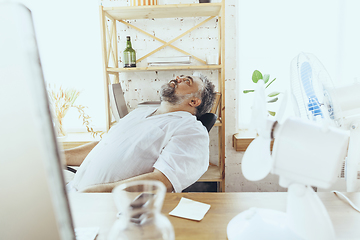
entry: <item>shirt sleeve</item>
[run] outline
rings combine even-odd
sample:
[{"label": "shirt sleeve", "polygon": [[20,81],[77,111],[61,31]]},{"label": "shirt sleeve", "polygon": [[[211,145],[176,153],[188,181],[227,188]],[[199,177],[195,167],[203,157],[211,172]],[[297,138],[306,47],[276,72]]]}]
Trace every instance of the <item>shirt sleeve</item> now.
[{"label": "shirt sleeve", "polygon": [[207,131],[204,126],[199,125],[177,130],[161,153],[157,161],[155,162],[154,167],[163,173],[169,180],[172,184],[175,192],[181,192],[181,191],[195,182],[207,171],[209,163],[209,136]]}]

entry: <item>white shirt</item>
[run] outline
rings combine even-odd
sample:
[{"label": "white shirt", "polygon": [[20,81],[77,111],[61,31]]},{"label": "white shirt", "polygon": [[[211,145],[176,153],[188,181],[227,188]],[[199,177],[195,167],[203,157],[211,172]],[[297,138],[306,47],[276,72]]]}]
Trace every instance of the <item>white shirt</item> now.
[{"label": "white shirt", "polygon": [[110,130],[89,154],[79,168],[72,182],[69,183],[69,187],[79,190],[95,184],[115,182],[142,174],[152,172],[154,168],[162,172],[169,180],[172,184],[175,192],[180,192],[195,182],[204,174],[208,167],[209,159],[209,138],[207,130],[191,113],[183,111],[174,112],[147,117],[156,110],[152,107],[141,107],[133,111],[123,118],[113,127]]}]

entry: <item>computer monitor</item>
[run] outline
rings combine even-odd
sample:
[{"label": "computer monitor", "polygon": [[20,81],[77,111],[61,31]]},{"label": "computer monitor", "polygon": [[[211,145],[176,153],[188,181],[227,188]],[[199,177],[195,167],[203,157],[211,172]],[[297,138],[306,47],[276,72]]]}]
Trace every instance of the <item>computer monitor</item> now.
[{"label": "computer monitor", "polygon": [[23,5],[11,2],[2,2],[0,6],[0,102],[0,190],[1,194],[0,217],[0,239],[75,239],[74,230],[62,172],[63,166],[61,159],[61,152],[57,143],[41,66],[32,20],[31,12]]}]

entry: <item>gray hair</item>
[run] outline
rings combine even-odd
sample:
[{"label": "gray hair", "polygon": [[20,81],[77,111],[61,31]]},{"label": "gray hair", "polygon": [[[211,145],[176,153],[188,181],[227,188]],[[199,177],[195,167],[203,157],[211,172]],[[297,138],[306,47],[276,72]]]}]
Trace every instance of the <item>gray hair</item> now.
[{"label": "gray hair", "polygon": [[196,116],[198,118],[204,114],[210,111],[214,103],[216,93],[215,92],[215,88],[214,84],[207,79],[207,77],[199,73],[194,73],[193,76],[196,76],[200,78],[203,83],[202,89],[201,87],[198,92],[201,92],[201,97],[200,95],[201,100],[201,104],[197,107],[195,108],[197,109]]}]

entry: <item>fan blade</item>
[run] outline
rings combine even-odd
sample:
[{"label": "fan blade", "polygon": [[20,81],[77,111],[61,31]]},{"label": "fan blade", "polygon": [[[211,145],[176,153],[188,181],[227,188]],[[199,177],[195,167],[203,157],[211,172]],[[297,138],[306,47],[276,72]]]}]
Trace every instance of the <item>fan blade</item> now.
[{"label": "fan blade", "polygon": [[259,80],[256,85],[254,100],[252,112],[251,123],[253,128],[256,129],[259,135],[263,135],[265,133],[266,129],[266,125],[267,121],[266,122],[267,116],[266,102],[265,93],[265,84],[263,80]]},{"label": "fan blade", "polygon": [[313,86],[313,82],[312,73],[313,75],[312,67],[309,62],[304,62],[301,64],[300,71],[301,81],[304,88],[306,94],[308,98],[316,98],[316,95]]},{"label": "fan blade", "polygon": [[270,153],[270,142],[271,142],[270,138],[258,137],[251,142],[246,151],[242,159],[242,172],[245,178],[251,181],[257,181],[262,179],[266,177],[270,173],[272,166],[272,159]]}]

